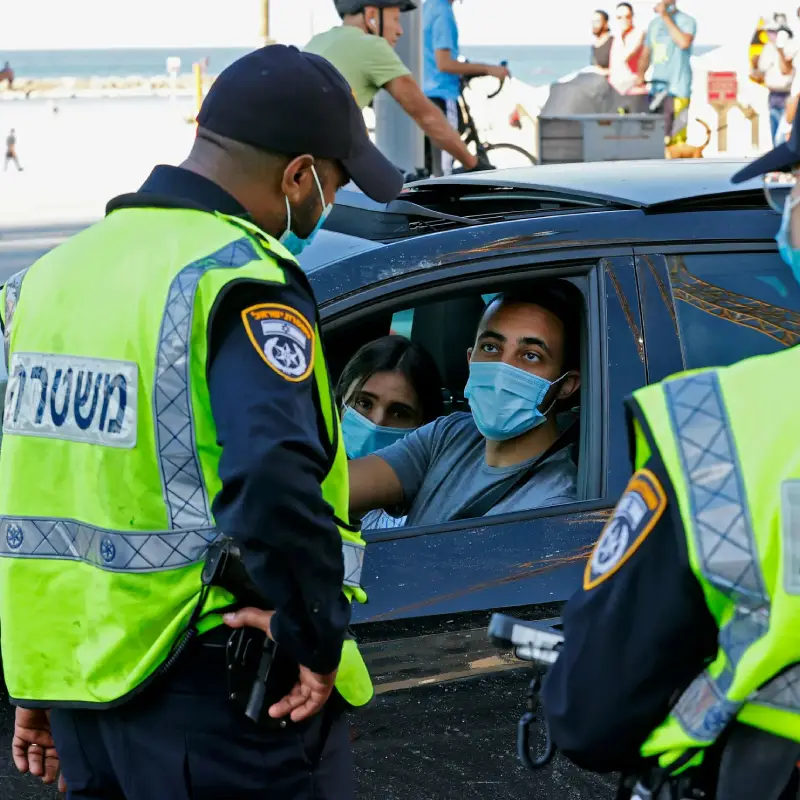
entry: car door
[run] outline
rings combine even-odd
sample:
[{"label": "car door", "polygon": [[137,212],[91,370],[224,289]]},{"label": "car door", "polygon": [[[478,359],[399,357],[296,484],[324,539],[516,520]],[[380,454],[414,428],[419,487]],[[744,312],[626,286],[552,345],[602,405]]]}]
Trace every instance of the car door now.
[{"label": "car door", "polygon": [[389,282],[323,307],[323,332],[348,323],[355,316],[378,312],[385,297],[391,310],[401,310],[432,293],[473,285],[480,291],[512,273],[517,280],[558,276],[581,282],[588,307],[584,340],[584,388],[581,421],[581,469],[586,487],[583,500],[568,505],[421,527],[386,530],[364,534],[368,544],[364,575],[370,603],[354,610],[354,621],[362,625],[379,624],[384,635],[391,635],[391,621],[402,631],[407,620],[446,615],[448,619],[482,610],[526,606],[543,606],[548,614],[578,586],[586,556],[630,475],[623,404],[624,397],[645,383],[645,360],[632,250],[621,248],[606,251],[562,252],[451,265],[444,274],[440,271],[417,275],[405,297]]}]

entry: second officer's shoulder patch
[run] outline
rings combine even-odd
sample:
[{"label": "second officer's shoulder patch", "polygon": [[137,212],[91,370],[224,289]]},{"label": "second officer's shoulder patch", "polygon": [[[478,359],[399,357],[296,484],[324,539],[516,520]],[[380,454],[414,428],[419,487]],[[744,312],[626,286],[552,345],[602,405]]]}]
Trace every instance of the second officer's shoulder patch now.
[{"label": "second officer's shoulder patch", "polygon": [[248,337],[259,354],[269,367],[285,379],[292,382],[300,382],[309,377],[314,368],[315,336],[314,329],[304,315],[289,306],[272,303],[262,303],[248,308],[242,311],[242,317]]},{"label": "second officer's shoulder patch", "polygon": [[667,505],[666,494],[659,480],[650,470],[642,469],[634,474],[611,517],[602,532],[586,565],[583,586],[584,590],[592,589],[614,574],[635,552],[662,516]]}]

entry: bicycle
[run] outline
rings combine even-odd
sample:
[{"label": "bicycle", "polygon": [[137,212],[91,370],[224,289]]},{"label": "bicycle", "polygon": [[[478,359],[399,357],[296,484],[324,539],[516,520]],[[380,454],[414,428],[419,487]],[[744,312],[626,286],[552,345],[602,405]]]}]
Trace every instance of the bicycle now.
[{"label": "bicycle", "polygon": [[[466,144],[475,146],[475,153],[480,160],[486,160],[497,168],[512,165],[505,163],[505,159],[497,158],[499,153],[503,152],[508,154],[513,153],[521,157],[512,166],[533,166],[538,165],[538,160],[529,152],[520,146],[509,143],[483,143],[480,139],[475,121],[465,96],[464,91],[476,76],[462,77],[459,102],[465,129],[462,136]],[[491,100],[498,96],[504,88],[506,78],[499,80],[498,88],[486,97]],[[490,156],[493,152],[500,163],[494,163]],[[507,62],[502,62],[500,66],[507,66]]]},{"label": "bicycle", "polygon": [[[471,109],[464,92],[474,78],[486,76],[462,76],[459,100],[460,121],[459,128],[463,140],[478,158],[480,163],[488,168],[505,168],[515,166],[534,166],[539,163],[534,156],[522,147],[509,143],[482,143]],[[498,96],[504,87],[505,83],[505,78],[499,80],[499,87],[486,98],[492,99]],[[432,174],[433,158],[426,158],[426,178]],[[423,176],[419,172],[414,176],[418,179]],[[500,66],[507,66],[507,62],[502,62]]]}]

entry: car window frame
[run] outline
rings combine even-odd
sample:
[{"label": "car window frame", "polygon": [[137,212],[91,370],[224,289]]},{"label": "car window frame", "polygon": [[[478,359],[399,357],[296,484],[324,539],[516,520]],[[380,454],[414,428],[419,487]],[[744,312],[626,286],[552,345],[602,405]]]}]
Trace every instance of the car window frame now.
[{"label": "car window frame", "polygon": [[[606,292],[610,290],[605,273],[607,264],[616,259],[628,259],[633,273],[634,255],[632,246],[614,246],[567,251],[563,249],[535,252],[448,265],[428,272],[418,272],[367,287],[362,291],[320,303],[323,335],[387,310],[414,307],[416,298],[424,297],[428,300],[451,293],[457,282],[460,289],[479,288],[491,281],[509,283],[515,280],[525,283],[534,279],[586,277],[588,293],[584,294],[589,314],[581,334],[582,370],[587,368],[600,384],[585,392],[581,418],[581,453],[587,453],[593,447],[600,455],[588,461],[585,482],[587,489],[596,488],[596,498],[553,506],[419,526],[405,526],[364,532],[365,542],[373,543],[425,536],[464,532],[554,516],[564,516],[609,510],[619,498],[607,485],[610,455],[608,438],[609,416],[608,342],[601,332],[607,330],[607,307]],[[579,485],[582,478],[579,464]]]}]

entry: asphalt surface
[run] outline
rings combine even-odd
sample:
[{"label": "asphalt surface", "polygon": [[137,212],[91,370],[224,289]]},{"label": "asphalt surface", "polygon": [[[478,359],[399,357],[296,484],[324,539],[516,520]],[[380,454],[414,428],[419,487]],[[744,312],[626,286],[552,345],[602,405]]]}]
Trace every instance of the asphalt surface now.
[{"label": "asphalt surface", "polygon": [[[614,797],[614,780],[581,772],[560,758],[536,775],[526,771],[514,758],[515,727],[523,709],[522,699],[528,676],[524,670],[496,676],[424,687],[382,696],[351,719],[357,767],[359,800],[607,800]],[[0,707],[0,800],[54,800],[60,795],[33,778],[16,774],[10,756],[13,710],[4,701]]]},{"label": "asphalt surface", "polygon": [[[352,717],[360,800],[550,800],[597,800],[614,797],[613,781],[583,773],[558,758],[553,765],[534,775],[526,771],[514,757],[516,723],[523,711],[523,695],[528,677],[525,670],[382,695],[369,707]],[[32,228],[0,229],[0,284],[83,227],[79,225],[51,225]],[[14,713],[5,700],[0,700],[0,800],[52,800],[60,795],[30,777],[17,775],[10,757]]]}]

